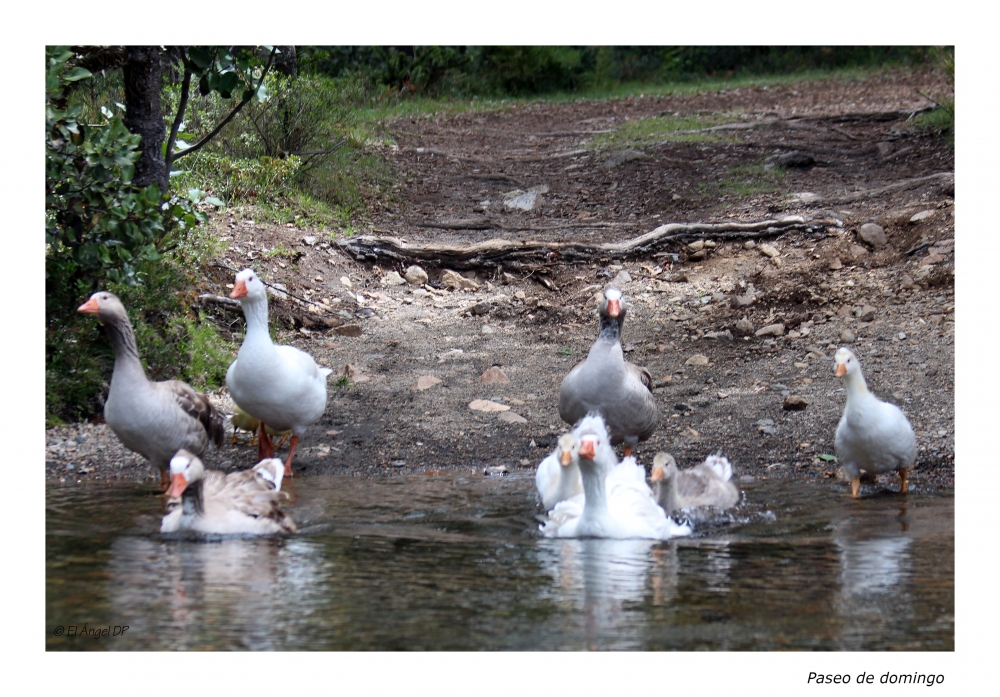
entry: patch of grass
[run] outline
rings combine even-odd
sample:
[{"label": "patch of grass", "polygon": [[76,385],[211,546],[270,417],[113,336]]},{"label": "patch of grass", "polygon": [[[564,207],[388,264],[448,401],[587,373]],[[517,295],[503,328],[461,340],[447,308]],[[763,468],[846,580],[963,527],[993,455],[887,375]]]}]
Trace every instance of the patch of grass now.
[{"label": "patch of grass", "polygon": [[334,386],[340,388],[349,387],[351,383],[349,376],[345,374],[340,376],[334,383]]},{"label": "patch of grass", "polygon": [[285,247],[285,246],[282,240],[277,246],[266,252],[263,256],[267,258],[277,258],[275,257],[287,258],[296,257],[298,253]]},{"label": "patch of grass", "polygon": [[954,100],[940,101],[941,106],[930,111],[916,116],[910,123],[910,127],[924,132],[942,135],[946,137],[949,143],[954,144]]},{"label": "patch of grass", "polygon": [[628,148],[637,148],[665,141],[695,143],[718,142],[726,140],[726,136],[719,132],[691,132],[727,123],[735,123],[741,120],[740,116],[735,114],[712,114],[714,115],[683,116],[665,115],[625,122],[615,133],[597,135],[587,145],[592,148],[600,150],[616,150]]},{"label": "patch of grass", "polygon": [[785,175],[785,169],[778,167],[770,168],[761,163],[755,163],[728,168],[728,176],[719,180],[718,184],[720,193],[741,196],[748,196],[779,192]]},{"label": "patch of grass", "polygon": [[558,351],[559,354],[564,355],[571,355],[572,353],[572,349],[567,347],[562,349]]}]

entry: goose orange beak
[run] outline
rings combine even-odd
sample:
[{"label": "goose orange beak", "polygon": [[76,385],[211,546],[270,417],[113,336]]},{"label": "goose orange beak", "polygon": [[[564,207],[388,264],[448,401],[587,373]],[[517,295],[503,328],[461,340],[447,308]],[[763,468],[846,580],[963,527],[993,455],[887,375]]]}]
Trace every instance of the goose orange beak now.
[{"label": "goose orange beak", "polygon": [[572,460],[572,456],[569,451],[563,450],[560,456],[560,462],[563,467],[567,466],[571,464]]},{"label": "goose orange beak", "polygon": [[847,371],[846,364],[841,363],[836,366],[835,371],[835,376],[839,378],[844,376]]},{"label": "goose orange beak", "polygon": [[611,317],[617,317],[620,313],[620,300],[608,300],[608,312]]},{"label": "goose orange beak", "polygon": [[100,310],[99,306],[96,299],[92,297],[85,303],[78,308],[78,312],[88,314],[98,314]]},{"label": "goose orange beak", "polygon": [[188,485],[187,481],[183,474],[178,473],[173,475],[172,474],[170,487],[167,493],[168,498],[179,498]]},{"label": "goose orange beak", "polygon": [[581,457],[584,457],[589,460],[593,460],[595,456],[595,452],[594,441],[590,439],[586,439],[581,442],[579,453]]},{"label": "goose orange beak", "polygon": [[236,299],[244,297],[247,295],[247,291],[245,281],[241,279],[235,281],[233,292],[230,293],[229,298]]},{"label": "goose orange beak", "polygon": [[650,478],[652,482],[658,482],[664,478],[664,470],[659,467],[655,467],[652,471]]}]

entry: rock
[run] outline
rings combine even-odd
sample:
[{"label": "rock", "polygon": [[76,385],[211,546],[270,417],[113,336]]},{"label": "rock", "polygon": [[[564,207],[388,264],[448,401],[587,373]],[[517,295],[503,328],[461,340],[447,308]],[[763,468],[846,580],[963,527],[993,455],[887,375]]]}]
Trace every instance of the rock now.
[{"label": "rock", "polygon": [[721,340],[732,341],[733,337],[732,333],[728,330],[722,331],[705,333],[704,338],[709,339],[717,339]]},{"label": "rock", "polygon": [[468,405],[471,410],[486,412],[504,412],[510,410],[509,406],[488,400],[478,399],[471,402]]},{"label": "rock", "polygon": [[481,375],[480,382],[486,384],[506,384],[510,382],[510,380],[503,370],[498,366],[492,366]]},{"label": "rock", "polygon": [[441,363],[463,356],[464,352],[462,349],[457,348],[453,348],[438,355],[439,363]]},{"label": "rock", "polygon": [[928,209],[917,213],[913,215],[910,219],[910,223],[918,222],[925,219],[932,217],[936,215],[936,210],[932,209]]},{"label": "rock", "polygon": [[902,288],[907,289],[915,288],[915,284],[913,278],[907,274],[904,274],[900,280],[900,284]]},{"label": "rock", "polygon": [[630,275],[626,270],[622,269],[615,277],[612,283],[618,287],[621,288],[627,283],[631,282],[632,279]]},{"label": "rock", "polygon": [[347,287],[352,287],[352,283],[348,277],[344,276],[339,279],[342,284]]},{"label": "rock", "polygon": [[928,266],[936,264],[944,261],[944,257],[940,255],[934,254],[930,254],[923,259],[922,258],[921,265],[924,266]]},{"label": "rock", "polygon": [[309,246],[314,246],[318,239],[314,236],[304,236],[302,239],[303,243]]},{"label": "rock", "polygon": [[485,335],[490,335],[495,334],[496,330],[493,326],[489,325],[483,325],[482,330],[481,328],[481,333]]},{"label": "rock", "polygon": [[887,243],[887,238],[883,228],[875,223],[865,223],[859,230],[859,235],[860,239],[874,248],[879,248],[884,247]]},{"label": "rock", "polygon": [[428,275],[420,266],[412,265],[405,270],[404,275],[406,282],[416,286],[422,286],[428,283]]},{"label": "rock", "polygon": [[478,284],[471,280],[454,271],[448,270],[444,270],[441,274],[440,281],[448,288],[454,290],[478,290]]},{"label": "rock", "polygon": [[360,325],[343,325],[341,326],[335,327],[334,331],[339,335],[351,337],[358,337],[362,335],[362,329]]},{"label": "rock", "polygon": [[694,408],[690,405],[682,402],[675,405],[675,410],[682,412],[693,412]]},{"label": "rock", "polygon": [[525,301],[526,296],[525,292],[523,290],[519,290],[514,293],[514,295],[515,299],[523,301],[524,299]]},{"label": "rock", "polygon": [[507,412],[499,414],[498,419],[501,421],[514,424],[526,424],[529,422],[525,418],[514,412]]},{"label": "rock", "polygon": [[540,194],[536,191],[532,191],[524,192],[520,190],[516,190],[503,195],[505,208],[526,211],[530,211],[534,209],[542,202]]},{"label": "rock", "polygon": [[702,250],[705,246],[705,240],[698,240],[686,246],[692,251],[697,251]]},{"label": "rock", "polygon": [[873,320],[877,309],[870,305],[866,305],[853,311],[855,315],[861,322],[869,322]]},{"label": "rock", "polygon": [[765,165],[772,167],[807,167],[813,165],[815,161],[813,155],[799,151],[793,151],[784,153],[773,155],[765,159]]},{"label": "rock", "polygon": [[771,258],[779,257],[780,253],[775,247],[766,243],[758,245],[760,252]]},{"label": "rock", "polygon": [[502,466],[492,466],[484,468],[483,474],[486,476],[506,476],[509,472],[508,467],[500,465]]},{"label": "rock", "polygon": [[753,324],[746,318],[742,318],[736,322],[734,328],[736,332],[741,335],[749,335],[754,331]]},{"label": "rock", "polygon": [[709,359],[705,356],[701,354],[695,354],[690,357],[685,361],[685,365],[698,366],[707,366],[709,363]]},{"label": "rock", "polygon": [[818,195],[811,192],[800,192],[796,193],[792,193],[787,200],[788,203],[804,205],[814,205],[820,203],[823,199]]},{"label": "rock", "polygon": [[856,260],[867,255],[869,251],[864,247],[856,244],[851,246],[849,250],[852,258]]},{"label": "rock", "polygon": [[755,332],[755,336],[765,336],[769,335],[778,336],[783,336],[785,329],[785,325],[782,323],[777,323],[775,324],[767,325],[759,329]]},{"label": "rock", "polygon": [[748,240],[743,244],[744,248],[750,250],[755,248],[757,243],[753,240]]},{"label": "rock", "polygon": [[790,410],[799,411],[804,410],[808,407],[808,402],[800,396],[794,395],[790,395],[784,398],[783,407],[784,410]]},{"label": "rock", "polygon": [[394,286],[403,285],[407,282],[395,271],[390,271],[382,276],[380,283],[384,286]]},{"label": "rock", "polygon": [[879,155],[883,159],[887,157],[892,153],[894,149],[893,145],[889,142],[885,141],[880,142],[876,143],[876,148]]},{"label": "rock", "polygon": [[708,249],[702,249],[694,253],[689,257],[688,256],[689,261],[701,261],[707,258],[709,253]]},{"label": "rock", "polygon": [[831,270],[839,270],[843,268],[843,265],[839,257],[832,257],[828,263],[828,268]]},{"label": "rock", "polygon": [[438,384],[442,383],[442,380],[436,377],[427,375],[418,378],[412,389],[423,391],[428,389]]},{"label": "rock", "polygon": [[473,315],[479,316],[484,315],[489,313],[492,307],[491,303],[484,300],[479,302],[472,306],[469,310]]},{"label": "rock", "polygon": [[844,329],[840,334],[840,342],[848,344],[854,342],[856,337],[854,335],[850,330]]}]

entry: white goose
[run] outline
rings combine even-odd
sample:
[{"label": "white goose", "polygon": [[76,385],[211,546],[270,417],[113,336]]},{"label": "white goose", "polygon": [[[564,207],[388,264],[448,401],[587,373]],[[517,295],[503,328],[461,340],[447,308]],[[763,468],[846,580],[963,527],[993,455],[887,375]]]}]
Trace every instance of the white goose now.
[{"label": "white goose", "polygon": [[583,486],[578,464],[578,458],[573,457],[578,453],[579,442],[573,433],[566,433],[559,437],[556,449],[539,464],[536,473],[536,487],[545,510],[550,510],[559,502],[583,493]]},{"label": "white goose", "polygon": [[656,429],[659,417],[657,407],[652,394],[652,377],[648,370],[624,360],[620,337],[627,309],[624,305],[621,291],[612,285],[605,290],[599,305],[600,332],[585,360],[573,367],[561,384],[559,404],[560,418],[573,425],[590,412],[600,413],[607,423],[612,445],[624,444],[624,455],[628,457],[639,442],[647,440]]},{"label": "white goose", "polygon": [[186,530],[208,534],[249,534],[258,535],[298,532],[294,523],[281,509],[278,502],[283,472],[282,462],[276,458],[263,460],[251,469],[228,474],[217,471],[206,471],[200,458],[185,450],[180,450],[170,462],[171,484],[168,494],[167,512],[161,523],[161,532],[165,533]]},{"label": "white goose", "polygon": [[632,456],[615,465],[615,457],[603,419],[597,417],[586,419],[576,431],[580,444],[575,456],[582,475],[584,493],[555,505],[541,531],[547,537],[578,537],[668,539],[672,537],[690,534],[690,527],[679,525],[665,515],[645,481],[645,473]]},{"label": "white goose", "polygon": [[907,492],[907,472],[916,460],[917,447],[915,434],[909,421],[898,407],[880,400],[868,391],[858,358],[849,348],[842,347],[835,354],[835,376],[845,378],[847,399],[844,411],[835,434],[835,449],[838,461],[850,478],[853,496],[858,497],[861,470],[874,474],[898,470],[901,478],[901,492]]},{"label": "white goose", "polygon": [[654,483],[655,498],[668,515],[681,508],[687,508],[709,506],[725,509],[735,506],[739,499],[738,489],[731,480],[732,467],[728,459],[720,455],[709,455],[703,463],[689,469],[679,471],[672,455],[662,452],[655,454],[651,478]]},{"label": "white goose", "polygon": [[197,392],[187,383],[176,380],[153,382],[148,379],[140,361],[132,327],[125,309],[117,296],[107,291],[99,291],[77,310],[82,313],[95,315],[106,328],[115,356],[115,362],[104,410],[105,421],[126,448],[140,454],[160,469],[162,486],[170,484],[167,472],[171,457],[182,447],[201,456],[207,451],[210,441],[220,448],[224,439],[224,417],[211,403],[206,395]]},{"label": "white goose", "polygon": [[267,298],[264,284],[252,269],[245,269],[237,274],[231,297],[239,300],[246,318],[247,330],[237,358],[228,369],[226,383],[234,402],[262,422],[259,432],[259,459],[270,458],[275,450],[264,424],[277,431],[292,430],[290,450],[285,465],[284,476],[292,476],[291,464],[297,444],[309,426],[322,418],[326,405],[326,380],[332,369],[319,367],[310,355],[292,346],[274,345],[269,335]]}]

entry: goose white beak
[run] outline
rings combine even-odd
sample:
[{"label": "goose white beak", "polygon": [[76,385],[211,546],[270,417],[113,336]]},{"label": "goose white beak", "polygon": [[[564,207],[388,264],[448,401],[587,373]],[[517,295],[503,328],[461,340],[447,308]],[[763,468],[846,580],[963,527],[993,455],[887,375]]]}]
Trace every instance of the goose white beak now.
[{"label": "goose white beak", "polygon": [[172,474],[170,487],[167,493],[168,498],[175,498],[180,497],[183,492],[186,488],[188,483],[183,474],[178,473],[173,475]]},{"label": "goose white beak", "polygon": [[614,299],[616,300],[608,300],[608,312],[611,317],[617,317],[620,313],[620,300]]},{"label": "goose white beak", "polygon": [[100,311],[96,298],[92,297],[85,303],[78,308],[78,312],[88,314],[98,314]]},{"label": "goose white beak", "polygon": [[835,372],[835,376],[839,378],[845,376],[847,371],[846,364],[841,363],[836,365]]},{"label": "goose white beak", "polygon": [[229,298],[236,299],[247,296],[246,284],[244,280],[238,278],[235,282],[233,291],[230,293]]}]

